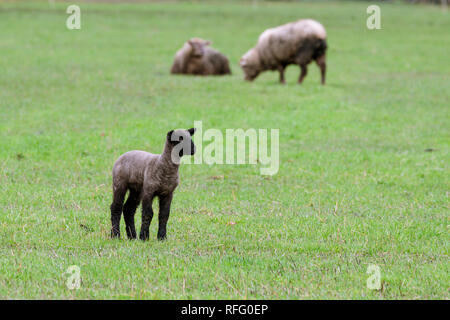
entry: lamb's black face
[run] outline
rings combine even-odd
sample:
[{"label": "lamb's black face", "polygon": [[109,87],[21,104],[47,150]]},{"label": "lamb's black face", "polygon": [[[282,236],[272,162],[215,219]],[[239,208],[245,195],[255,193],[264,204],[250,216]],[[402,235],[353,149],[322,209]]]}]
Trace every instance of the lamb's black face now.
[{"label": "lamb's black face", "polygon": [[196,128],[192,128],[188,130],[173,130],[167,133],[167,138],[173,147],[173,152],[175,152],[180,158],[185,155],[192,155],[196,152],[196,148],[192,140],[192,136],[195,132]]}]

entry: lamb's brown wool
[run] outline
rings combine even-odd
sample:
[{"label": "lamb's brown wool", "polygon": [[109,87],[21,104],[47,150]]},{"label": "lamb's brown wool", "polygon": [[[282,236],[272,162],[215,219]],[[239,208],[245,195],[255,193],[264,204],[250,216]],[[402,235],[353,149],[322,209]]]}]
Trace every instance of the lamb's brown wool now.
[{"label": "lamb's brown wool", "polygon": [[231,74],[228,59],[221,53],[209,47],[210,43],[209,41],[198,38],[192,38],[184,44],[182,48],[176,53],[174,62],[171,69],[171,74],[212,75],[220,75]]},{"label": "lamb's brown wool", "polygon": [[307,74],[307,65],[314,60],[321,69],[321,83],[325,85],[326,61],[325,55],[327,47],[326,38],[326,32],[323,26],[319,22],[309,19],[304,19],[267,30],[260,35],[257,45],[246,53],[240,60],[240,65],[245,74],[245,79],[251,81],[255,79],[261,71],[270,70],[278,70],[280,74],[280,82],[284,84],[284,69],[290,64],[296,64],[300,66],[301,73],[297,82],[301,83]]},{"label": "lamb's brown wool", "polygon": [[[169,216],[173,193],[179,182],[178,168],[181,156],[194,154],[195,148],[191,138],[196,129],[192,128],[188,130],[173,130],[168,133],[162,155],[135,150],[121,155],[115,163],[113,169],[113,201],[110,208],[112,226],[111,237],[120,237],[120,219],[123,211],[127,235],[129,239],[136,239],[134,216],[138,205],[142,200],[142,223],[140,235],[140,240],[147,240],[149,236],[149,228],[153,215],[152,204],[154,197],[159,197],[159,218],[158,239],[163,240],[166,236],[166,227]],[[127,201],[123,204],[128,189],[129,193]]]}]

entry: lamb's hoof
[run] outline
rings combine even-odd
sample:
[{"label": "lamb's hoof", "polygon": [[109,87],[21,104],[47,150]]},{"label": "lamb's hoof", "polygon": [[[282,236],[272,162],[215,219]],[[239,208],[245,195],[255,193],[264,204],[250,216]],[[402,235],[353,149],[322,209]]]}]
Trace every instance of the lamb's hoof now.
[{"label": "lamb's hoof", "polygon": [[144,241],[148,241],[149,239],[149,233],[141,233],[139,239],[140,237],[140,240]]},{"label": "lamb's hoof", "polygon": [[165,241],[166,239],[166,235],[158,235],[157,238],[159,241]]},{"label": "lamb's hoof", "polygon": [[111,233],[111,238],[114,239],[120,239],[120,232],[119,232],[112,230]]},{"label": "lamb's hoof", "polygon": [[127,236],[129,240],[135,240],[137,237],[137,235],[135,231],[133,231],[127,230]]}]

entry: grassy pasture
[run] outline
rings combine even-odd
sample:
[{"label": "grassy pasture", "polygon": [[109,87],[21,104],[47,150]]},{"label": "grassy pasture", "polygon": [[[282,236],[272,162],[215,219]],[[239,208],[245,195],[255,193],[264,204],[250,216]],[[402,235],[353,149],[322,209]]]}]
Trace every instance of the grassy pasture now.
[{"label": "grassy pasture", "polygon": [[[382,30],[366,29],[366,3],[352,2],[253,3],[235,2],[107,4],[81,3],[81,30],[66,30],[66,4],[1,2],[0,10],[0,298],[41,298],[84,299],[88,298],[177,299],[294,299],[339,298],[384,299],[449,298],[449,82],[450,18],[437,7],[381,3]],[[154,217],[148,242],[109,239],[112,163],[125,151],[137,149],[160,153],[168,130],[193,126],[194,120],[203,120],[203,128],[280,128],[280,168],[276,176],[261,176],[257,165],[187,165],[180,168],[181,183],[175,194],[166,242],[156,242],[157,221]],[[316,18],[327,27],[329,41],[327,86],[319,86],[319,69],[313,64],[302,87],[296,84],[299,68],[288,67],[285,86],[279,85],[277,73],[265,72],[254,83],[245,83],[237,61],[253,44],[264,29],[304,17]],[[233,76],[217,78],[172,77],[168,72],[175,52],[192,35],[208,39],[230,59]],[[368,264],[380,266],[382,289],[370,291],[366,285]],[[82,284],[79,290],[69,290],[65,284],[69,265],[81,267]],[[135,220],[140,227],[140,208]]]}]

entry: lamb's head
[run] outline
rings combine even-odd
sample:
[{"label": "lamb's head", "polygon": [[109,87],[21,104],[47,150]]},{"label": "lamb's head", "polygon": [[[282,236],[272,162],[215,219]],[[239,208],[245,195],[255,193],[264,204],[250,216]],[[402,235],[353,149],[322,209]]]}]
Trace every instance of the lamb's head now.
[{"label": "lamb's head", "polygon": [[245,80],[249,81],[253,81],[259,74],[261,70],[259,59],[259,55],[255,49],[250,49],[240,60],[240,66],[243,70],[245,75]]},{"label": "lamb's head", "polygon": [[192,137],[196,130],[195,127],[187,130],[182,129],[172,130],[167,133],[167,141],[166,145],[169,145],[172,161],[173,163],[179,164],[180,158],[186,155],[194,155],[196,148],[192,140]]},{"label": "lamb's head", "polygon": [[189,40],[188,39],[188,43],[191,47],[191,56],[195,57],[199,57],[203,56],[205,51],[205,47],[211,44],[211,42],[210,41],[199,38],[193,38]]}]

